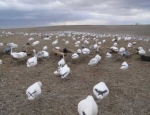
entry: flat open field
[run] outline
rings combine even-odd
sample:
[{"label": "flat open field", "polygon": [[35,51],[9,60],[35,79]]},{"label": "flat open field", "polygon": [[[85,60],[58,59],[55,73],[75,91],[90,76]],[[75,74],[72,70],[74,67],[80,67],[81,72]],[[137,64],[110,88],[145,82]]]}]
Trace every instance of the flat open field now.
[{"label": "flat open field", "polygon": [[[106,60],[106,54],[109,49],[103,48],[99,52],[102,58],[98,64],[98,70],[96,66],[92,67],[87,65],[90,60],[97,54],[93,49],[88,56],[82,55],[76,60],[71,59],[71,54],[65,55],[65,60],[71,70],[70,74],[68,75],[66,79],[62,79],[59,77],[55,76],[53,72],[57,70],[57,64],[60,58],[52,54],[51,53],[51,49],[54,47],[59,46],[63,49],[64,48],[70,48],[74,50],[78,49],[77,47],[75,48],[74,42],[71,37],[66,36],[60,37],[57,45],[53,46],[51,43],[56,39],[54,34],[49,42],[37,37],[37,36],[10,35],[0,37],[0,42],[5,44],[11,42],[18,44],[19,47],[17,49],[13,49],[14,52],[20,52],[23,45],[28,42],[28,38],[32,37],[36,40],[40,41],[40,44],[34,47],[37,51],[41,51],[44,45],[48,46],[48,52],[50,52],[50,58],[48,59],[39,59],[37,65],[29,70],[26,65],[27,59],[30,58],[29,56],[22,60],[17,60],[11,57],[11,55],[0,55],[0,59],[3,59],[4,64],[0,66],[0,115],[78,115],[77,106],[80,101],[90,95],[94,97],[96,102],[98,106],[98,115],[150,115],[150,62],[141,61],[138,55],[133,53],[136,52],[135,48],[142,46],[146,52],[148,56],[150,56],[150,52],[147,50],[150,49],[150,41],[138,40],[130,40],[131,43],[135,41],[137,42],[137,44],[128,49],[132,55],[127,58],[121,58],[116,54],[112,54],[112,58]],[[58,27],[56,26],[54,27],[43,27],[39,28],[19,29],[9,29],[9,31],[16,32],[32,32],[51,33],[59,31],[75,31],[79,32],[100,33],[123,34],[146,36],[150,36],[150,26],[62,26]],[[32,101],[28,100],[25,92],[28,87],[37,81],[41,81],[43,85],[42,88],[42,95],[38,98]],[[108,96],[102,100],[97,100],[92,92],[94,85],[102,81],[105,82],[108,87],[110,92]],[[113,45],[112,38],[98,37],[98,41],[107,40],[101,47],[110,47]],[[118,48],[123,47],[127,47],[128,42],[126,42],[122,39],[123,40],[118,41]],[[120,70],[121,64],[125,61],[129,64],[129,68],[126,70]],[[86,45],[89,49],[89,46],[95,44],[96,41],[90,40],[90,44]],[[70,42],[67,46],[62,39],[68,40]],[[0,51],[4,49],[6,45],[4,47],[0,47]],[[76,35],[76,38],[81,37],[81,35]],[[85,44],[81,41],[80,49],[82,44]],[[95,38],[90,36],[88,37]],[[32,43],[33,41],[29,42]]]}]

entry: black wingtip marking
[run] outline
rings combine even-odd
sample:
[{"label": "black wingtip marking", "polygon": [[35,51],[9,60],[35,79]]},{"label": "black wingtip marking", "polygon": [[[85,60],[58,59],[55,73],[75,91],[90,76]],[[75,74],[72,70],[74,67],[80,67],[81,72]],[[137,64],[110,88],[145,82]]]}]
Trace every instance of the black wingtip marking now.
[{"label": "black wingtip marking", "polygon": [[86,115],[84,111],[82,111],[83,115]]},{"label": "black wingtip marking", "polygon": [[32,98],[33,96],[33,94],[37,92],[35,91],[32,93],[28,92],[28,93]]},{"label": "black wingtip marking", "polygon": [[107,92],[107,90],[101,91],[97,89],[94,90],[99,94],[97,95],[102,95],[103,97],[103,94]]}]

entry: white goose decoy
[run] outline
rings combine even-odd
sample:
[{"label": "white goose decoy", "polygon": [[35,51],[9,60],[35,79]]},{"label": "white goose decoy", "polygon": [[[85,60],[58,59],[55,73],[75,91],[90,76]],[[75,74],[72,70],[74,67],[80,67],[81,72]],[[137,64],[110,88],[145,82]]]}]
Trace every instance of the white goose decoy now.
[{"label": "white goose decoy", "polygon": [[128,69],[128,65],[127,62],[123,62],[121,68],[120,69],[124,70]]},{"label": "white goose decoy", "polygon": [[29,87],[26,91],[26,93],[28,100],[33,100],[38,97],[41,93],[42,92],[41,89],[42,83],[41,82],[37,82],[35,83]]},{"label": "white goose decoy", "polygon": [[63,53],[63,57],[58,63],[58,67],[63,67],[65,64],[64,54]]},{"label": "white goose decoy", "polygon": [[65,78],[69,75],[70,71],[70,66],[69,68],[67,64],[62,67],[58,69],[60,70],[59,71],[61,78]]},{"label": "white goose decoy", "polygon": [[112,54],[108,52],[106,54],[106,58],[111,58],[112,56]]},{"label": "white goose decoy", "polygon": [[106,41],[107,40],[103,40],[102,43],[105,43]]},{"label": "white goose decoy", "polygon": [[8,43],[7,46],[10,46],[12,48],[18,48],[18,45],[14,43]]},{"label": "white goose decoy", "polygon": [[120,41],[121,39],[121,37],[118,37],[117,41]]},{"label": "white goose decoy", "polygon": [[118,52],[118,48],[114,46],[113,45],[110,49],[116,52]]},{"label": "white goose decoy", "polygon": [[34,38],[29,38],[28,41],[30,41],[34,40]]},{"label": "white goose decoy", "polygon": [[98,41],[98,45],[101,45],[103,43],[99,42]]},{"label": "white goose decoy", "polygon": [[119,50],[119,54],[124,55],[122,54],[126,51],[124,47],[121,47]]},{"label": "white goose decoy", "polygon": [[83,54],[89,54],[90,52],[91,51],[87,48],[83,48],[82,51]]},{"label": "white goose decoy", "polygon": [[136,45],[138,43],[134,42],[133,41],[133,45]]},{"label": "white goose decoy", "polygon": [[146,55],[146,51],[143,49],[141,49],[137,52],[141,55]]},{"label": "white goose decoy", "polygon": [[1,48],[4,44],[2,43],[0,43]]},{"label": "white goose decoy", "polygon": [[59,47],[55,47],[55,49],[59,50],[61,48]]},{"label": "white goose decoy", "polygon": [[93,97],[94,96],[89,95],[89,97],[88,95],[86,99],[84,99],[78,103],[78,111],[79,115],[97,115],[98,113],[98,107]]},{"label": "white goose decoy", "polygon": [[37,61],[36,51],[34,50],[33,49],[34,55],[34,57],[28,59],[26,65],[27,63],[27,67],[32,67],[36,65],[37,65],[38,62]]},{"label": "white goose decoy", "polygon": [[98,39],[94,40],[96,41],[96,44],[93,45],[94,49],[97,49],[98,45],[97,46]]},{"label": "white goose decoy", "polygon": [[76,59],[80,56],[76,53],[75,53],[74,54],[73,53],[71,57],[72,59]]},{"label": "white goose decoy", "polygon": [[36,41],[32,43],[32,46],[35,46],[39,44],[41,42],[38,41]]},{"label": "white goose decoy", "polygon": [[77,45],[76,43],[75,47],[79,47],[78,43]]},{"label": "white goose decoy", "polygon": [[1,70],[1,74],[3,74],[3,67],[1,66],[3,63],[1,59],[0,60],[0,64]]},{"label": "white goose decoy", "polygon": [[76,41],[75,44],[80,44],[80,41]]},{"label": "white goose decoy", "polygon": [[116,47],[118,44],[116,42],[112,45]]},{"label": "white goose decoy", "polygon": [[78,54],[81,54],[82,52],[81,48],[80,50],[79,48],[77,51]]},{"label": "white goose decoy", "polygon": [[131,37],[129,36],[127,36],[123,39],[126,41],[130,41],[131,39]]},{"label": "white goose decoy", "polygon": [[128,43],[127,47],[130,47],[128,48],[132,47],[132,43]]},{"label": "white goose decoy", "polygon": [[44,56],[44,52],[43,51],[39,51],[36,55],[37,58],[43,58]]},{"label": "white goose decoy", "polygon": [[45,58],[49,58],[50,56],[48,52],[46,51],[42,51],[44,55],[43,57]]},{"label": "white goose decoy", "polygon": [[66,41],[65,44],[69,44],[69,41]]},{"label": "white goose decoy", "polygon": [[0,60],[0,66],[2,64],[2,60]]},{"label": "white goose decoy", "polygon": [[108,88],[104,82],[101,82],[99,83],[93,87],[93,92],[97,99],[102,99],[106,97],[109,93],[109,89]]},{"label": "white goose decoy", "polygon": [[96,40],[96,44],[90,46],[90,49],[92,49],[96,50],[98,46],[97,43],[98,40]]},{"label": "white goose decoy", "polygon": [[45,46],[44,45],[43,50],[47,50],[48,48],[49,47]]},{"label": "white goose decoy", "polygon": [[97,65],[100,60],[101,60],[101,55],[100,57],[97,53],[97,55],[89,61],[88,65],[93,66]]},{"label": "white goose decoy", "polygon": [[50,37],[47,37],[42,40],[50,40]]},{"label": "white goose decoy", "polygon": [[89,44],[89,41],[85,40],[84,42],[85,44]]},{"label": "white goose decoy", "polygon": [[113,37],[112,42],[115,42],[116,39],[114,38]]},{"label": "white goose decoy", "polygon": [[11,56],[12,56],[14,57],[12,58],[21,59],[27,56],[27,53],[26,52],[22,52],[16,53],[18,52],[12,52],[12,46],[11,48]]},{"label": "white goose decoy", "polygon": [[143,47],[138,47],[138,50],[143,50]]},{"label": "white goose decoy", "polygon": [[64,39],[62,39],[62,41],[67,41]]},{"label": "white goose decoy", "polygon": [[37,58],[49,58],[50,57],[48,52],[43,50],[44,51],[40,51],[36,54]]},{"label": "white goose decoy", "polygon": [[52,45],[56,45],[58,42],[58,37],[56,40],[52,42]]},{"label": "white goose decoy", "polygon": [[98,54],[94,57],[99,61],[101,60],[101,56]]},{"label": "white goose decoy", "polygon": [[77,38],[73,38],[73,41],[77,40],[75,39]]}]

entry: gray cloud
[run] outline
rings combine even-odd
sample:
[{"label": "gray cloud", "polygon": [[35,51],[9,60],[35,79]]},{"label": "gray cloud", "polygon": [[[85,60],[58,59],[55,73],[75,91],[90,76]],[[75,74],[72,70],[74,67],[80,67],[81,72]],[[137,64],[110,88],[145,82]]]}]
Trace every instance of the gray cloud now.
[{"label": "gray cloud", "polygon": [[0,0],[0,28],[22,27],[44,26],[62,24],[74,24],[106,24],[132,24],[138,22],[143,24],[150,23],[150,1],[148,0],[142,0],[144,1],[138,0],[69,0],[71,1],[65,0],[12,0]]}]

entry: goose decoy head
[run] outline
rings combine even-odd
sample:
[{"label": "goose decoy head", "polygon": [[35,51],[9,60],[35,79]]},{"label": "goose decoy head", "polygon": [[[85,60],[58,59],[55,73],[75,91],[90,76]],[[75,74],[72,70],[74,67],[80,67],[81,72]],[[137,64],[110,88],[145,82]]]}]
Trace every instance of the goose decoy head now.
[{"label": "goose decoy head", "polygon": [[65,47],[63,50],[63,53],[67,53],[68,51]]},{"label": "goose decoy head", "polygon": [[26,45],[30,45],[30,43],[26,43]]},{"label": "goose decoy head", "polygon": [[82,45],[82,48],[85,48],[85,45]]}]

